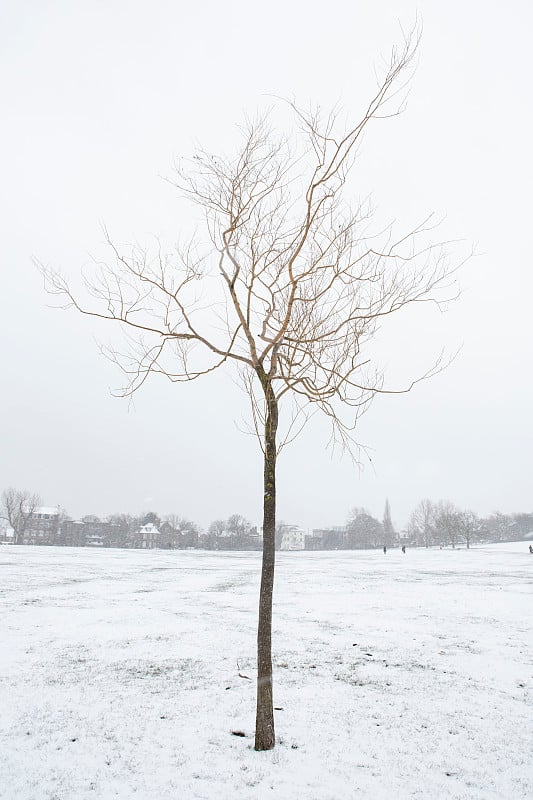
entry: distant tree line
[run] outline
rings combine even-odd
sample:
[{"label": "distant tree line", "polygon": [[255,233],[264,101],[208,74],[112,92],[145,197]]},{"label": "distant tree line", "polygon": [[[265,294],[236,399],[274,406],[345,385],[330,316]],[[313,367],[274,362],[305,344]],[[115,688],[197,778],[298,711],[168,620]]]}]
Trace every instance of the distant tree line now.
[{"label": "distant tree line", "polygon": [[405,530],[397,533],[392,524],[389,505],[387,500],[384,516],[381,522],[362,508],[353,509],[348,519],[344,536],[344,546],[350,548],[374,548],[399,544],[421,547],[451,547],[464,546],[469,548],[472,543],[491,542],[520,541],[533,534],[533,513],[524,513],[504,514],[496,512],[487,517],[481,517],[471,510],[461,509],[448,500],[433,501],[426,498],[420,502],[412,512]]},{"label": "distant tree line", "polygon": [[260,550],[262,543],[257,527],[251,525],[251,523],[239,514],[233,514],[226,520],[216,520],[211,523],[207,532],[201,536],[201,546],[206,549],[245,550]]},{"label": "distant tree line", "polygon": [[447,500],[433,501],[426,499],[418,504],[411,514],[405,530],[396,531],[392,522],[390,508],[387,500],[382,521],[377,519],[364,508],[355,508],[350,512],[346,525],[328,529],[315,529],[312,534],[305,537],[305,549],[314,550],[353,549],[372,549],[404,545],[414,547],[470,547],[472,543],[518,541],[533,537],[533,512],[508,514],[496,512],[487,517],[480,517],[470,510],[461,509]]},{"label": "distant tree line", "polygon": [[424,547],[439,546],[449,546],[453,548],[459,545],[469,547],[474,542],[494,542],[519,541],[533,534],[533,513],[523,513],[503,514],[497,511],[487,517],[479,517],[475,512],[458,508],[451,501],[443,500],[436,502],[426,499],[420,502],[411,514],[406,533],[411,544]]},{"label": "distant tree line", "polygon": [[[76,521],[60,508],[43,507],[39,494],[11,488],[3,491],[0,506],[0,539],[9,540],[4,528],[10,527],[15,533],[9,541],[19,544],[137,548],[232,550],[260,550],[262,543],[261,531],[240,514],[232,514],[226,519],[213,520],[206,532],[189,519],[175,514],[160,517],[156,512],[150,511],[137,516],[124,513],[115,513],[103,519],[95,515],[87,515]],[[517,541],[533,535],[533,513],[504,514],[496,512],[487,517],[479,517],[473,511],[460,509],[451,502],[442,500],[435,502],[425,498],[412,510],[406,530],[396,531],[392,522],[390,506],[387,499],[382,520],[376,518],[363,508],[353,508],[345,525],[313,530],[312,534],[302,535],[302,550],[372,549],[402,545],[413,547],[470,547],[471,543]],[[282,548],[283,530],[290,526],[279,523],[276,533],[276,549]]]}]

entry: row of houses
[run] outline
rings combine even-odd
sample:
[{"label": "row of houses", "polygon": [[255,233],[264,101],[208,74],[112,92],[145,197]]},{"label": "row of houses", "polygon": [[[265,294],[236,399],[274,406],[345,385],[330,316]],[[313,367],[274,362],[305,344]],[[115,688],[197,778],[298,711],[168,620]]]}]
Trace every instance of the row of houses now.
[{"label": "row of houses", "polygon": [[87,547],[109,547],[151,549],[155,548],[182,549],[198,546],[198,533],[193,529],[178,532],[167,521],[158,527],[152,522],[132,527],[126,522],[108,522],[97,520],[73,520],[64,518],[60,507],[36,507],[24,522],[24,526],[17,533],[9,526],[0,531],[0,541],[7,544],[14,543],[28,545]]},{"label": "row of houses", "polygon": [[[191,530],[177,531],[168,521],[158,525],[151,521],[133,528],[126,522],[112,522],[93,519],[78,520],[66,519],[62,513],[60,507],[36,507],[25,521],[24,528],[16,532],[7,526],[0,534],[0,541],[28,545],[86,547],[107,547],[153,549],[186,549],[200,546],[214,549],[260,549],[263,537],[256,527],[251,527],[241,536],[226,532],[214,537],[211,533],[201,537],[192,525]],[[278,532],[277,546],[283,550],[306,550],[306,542],[309,538],[298,525],[283,525]]]}]

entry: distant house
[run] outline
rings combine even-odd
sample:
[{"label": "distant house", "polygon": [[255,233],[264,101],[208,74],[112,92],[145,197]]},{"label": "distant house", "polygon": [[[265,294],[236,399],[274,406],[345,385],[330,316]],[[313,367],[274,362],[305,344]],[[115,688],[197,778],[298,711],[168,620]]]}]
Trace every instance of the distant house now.
[{"label": "distant house", "polygon": [[412,546],[416,546],[416,538],[407,530],[403,530],[398,533],[398,542],[400,547],[407,546],[407,545]]},{"label": "distant house", "polygon": [[44,545],[51,545],[59,543],[60,518],[60,507],[49,507],[43,506],[41,507],[36,507],[31,513],[24,530],[23,537],[23,544]]},{"label": "distant house", "polygon": [[81,547],[87,546],[96,547],[124,547],[131,546],[127,523],[104,522],[97,519],[86,518],[85,521],[77,520],[62,520],[58,545]]},{"label": "distant house", "polygon": [[141,526],[136,536],[136,540],[137,546],[143,549],[149,549],[161,547],[162,543],[161,533],[154,523],[148,523]]},{"label": "distant house", "polygon": [[346,530],[346,526],[334,526],[326,529],[313,529],[312,534],[305,537],[305,550],[332,550],[343,549],[345,546]]},{"label": "distant house", "polygon": [[283,525],[281,528],[281,544],[280,549],[286,551],[297,551],[305,549],[305,532],[299,526],[293,525]]},{"label": "distant house", "polygon": [[61,525],[60,544],[64,546],[79,547],[85,546],[86,542],[86,526],[82,521],[76,520],[64,520]]}]

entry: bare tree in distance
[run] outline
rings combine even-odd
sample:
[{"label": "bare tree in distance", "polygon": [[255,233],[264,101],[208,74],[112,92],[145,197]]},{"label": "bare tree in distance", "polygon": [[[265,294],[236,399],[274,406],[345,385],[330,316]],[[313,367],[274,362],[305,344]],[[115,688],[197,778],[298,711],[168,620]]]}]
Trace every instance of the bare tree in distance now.
[{"label": "bare tree in distance", "polygon": [[[165,516],[163,521],[172,529],[174,533],[178,535],[178,543],[180,547],[190,547],[196,545],[198,541],[199,532],[199,526],[195,523],[188,519],[179,515],[173,513]],[[160,529],[163,531],[164,526]]]},{"label": "bare tree in distance", "polygon": [[6,519],[15,532],[15,539],[17,544],[22,544],[24,540],[24,535],[37,508],[42,505],[42,501],[39,495],[26,490],[18,490],[14,488],[8,488],[2,492],[1,517]]},{"label": "bare tree in distance", "polygon": [[226,521],[227,530],[231,533],[238,536],[242,536],[250,530],[251,526],[250,522],[240,514],[232,514]]},{"label": "bare tree in distance", "polygon": [[117,512],[108,516],[105,520],[110,523],[110,524],[120,526],[127,530],[137,526],[137,524],[140,525],[140,520],[136,520],[132,515],[125,513],[121,513]]},{"label": "bare tree in distance", "polygon": [[226,530],[226,520],[214,520],[209,526],[208,530],[209,534],[213,536],[216,541],[219,537],[223,536]]},{"label": "bare tree in distance", "polygon": [[458,518],[459,526],[459,530],[466,545],[467,549],[469,549],[472,541],[478,534],[480,526],[480,522],[476,514],[470,510],[466,510],[459,512]]},{"label": "bare tree in distance", "polygon": [[434,526],[435,534],[441,545],[451,545],[454,550],[460,538],[461,528],[461,511],[451,501],[445,500],[440,500],[435,506]]},{"label": "bare tree in distance", "polygon": [[409,523],[409,529],[412,535],[416,536],[417,544],[421,541],[426,548],[429,548],[433,542],[436,509],[434,503],[428,499],[423,499],[413,511]]},{"label": "bare tree in distance", "polygon": [[[66,304],[82,313],[116,323],[130,333],[128,354],[109,353],[128,376],[124,396],[137,391],[151,374],[162,374],[173,382],[193,381],[233,362],[250,396],[253,422],[263,453],[263,550],[257,636],[257,700],[255,748],[264,751],[275,746],[271,644],[276,518],[276,467],[279,451],[299,433],[310,413],[319,409],[331,422],[332,442],[356,456],[357,448],[353,436],[357,421],[377,393],[410,391],[416,379],[397,389],[388,388],[365,350],[383,321],[419,302],[444,302],[451,282],[446,243],[430,241],[435,227],[431,216],[408,231],[395,234],[392,225],[378,232],[371,230],[372,210],[367,200],[350,205],[342,195],[364,132],[373,120],[396,115],[401,110],[403,93],[412,69],[420,37],[415,29],[393,53],[375,94],[358,123],[341,129],[335,113],[323,119],[319,111],[306,111],[289,102],[297,128],[295,135],[277,136],[270,127],[270,115],[248,122],[241,131],[242,143],[234,157],[217,156],[200,149],[188,163],[179,167],[174,183],[202,212],[209,245],[204,254],[200,240],[172,254],[136,246],[123,250],[106,233],[111,261],[99,265],[85,284],[93,303],[83,300],[60,273],[40,265],[49,291],[66,297]],[[442,369],[441,359],[419,380]]]}]

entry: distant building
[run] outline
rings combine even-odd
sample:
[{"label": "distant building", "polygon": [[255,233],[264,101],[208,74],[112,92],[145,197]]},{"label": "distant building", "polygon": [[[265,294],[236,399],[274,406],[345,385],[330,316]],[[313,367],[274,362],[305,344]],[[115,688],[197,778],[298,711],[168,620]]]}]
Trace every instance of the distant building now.
[{"label": "distant building", "polygon": [[59,545],[80,547],[87,546],[96,547],[127,547],[131,546],[127,523],[103,522],[96,519],[87,519],[86,521],[74,520],[63,520],[60,527]]},{"label": "distant building", "polygon": [[280,549],[286,551],[297,551],[305,549],[305,533],[303,529],[295,525],[281,525],[281,545]]},{"label": "distant building", "polygon": [[86,526],[82,521],[70,520],[64,520],[61,525],[60,544],[64,546],[77,547],[83,547],[86,543]]},{"label": "distant building", "polygon": [[163,547],[161,533],[154,523],[148,523],[141,526],[136,536],[136,546],[145,549],[150,549]]},{"label": "distant building", "polygon": [[101,521],[97,520],[89,520],[84,523],[86,546],[125,547],[129,544],[128,528],[127,524]]},{"label": "distant building", "polygon": [[397,539],[399,547],[408,546],[416,546],[416,537],[411,533],[407,530],[403,530],[398,533]]},{"label": "distant building", "polygon": [[59,543],[60,519],[60,507],[47,507],[43,506],[34,508],[25,527],[23,535],[23,544],[41,545],[54,545]]},{"label": "distant building", "polygon": [[312,534],[305,537],[305,550],[334,550],[346,548],[346,526],[333,526],[326,529],[313,529]]}]

